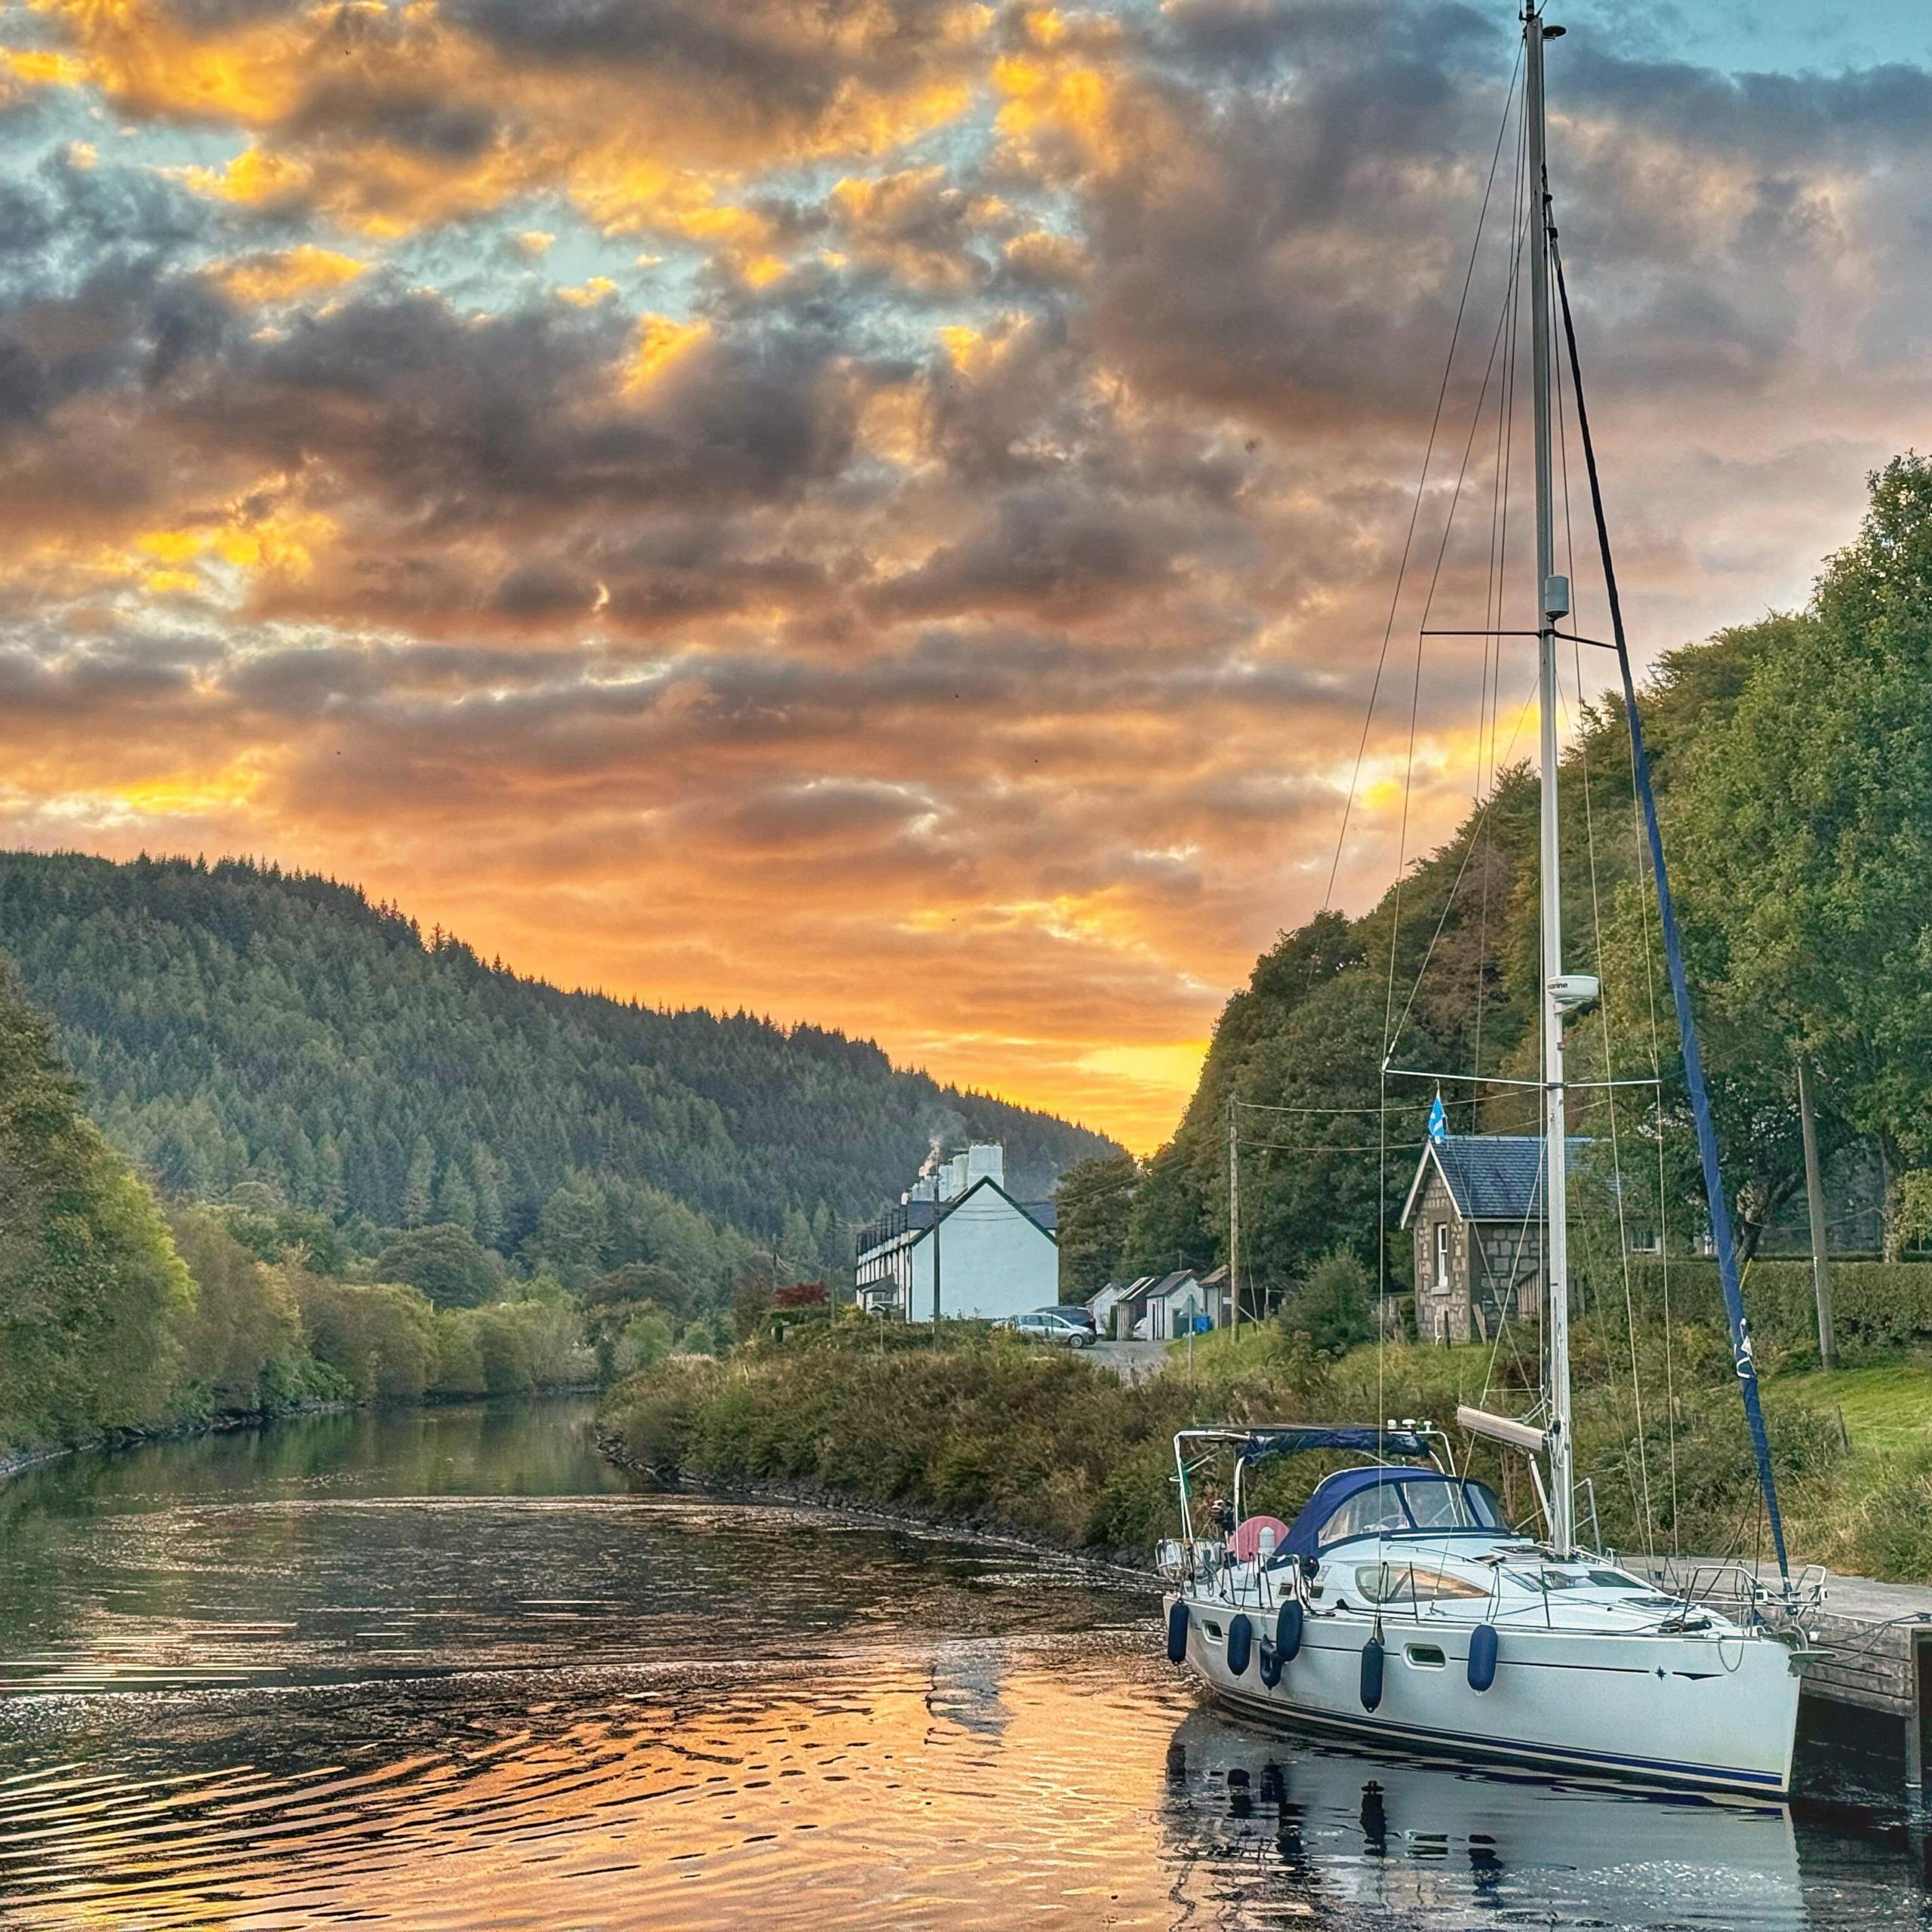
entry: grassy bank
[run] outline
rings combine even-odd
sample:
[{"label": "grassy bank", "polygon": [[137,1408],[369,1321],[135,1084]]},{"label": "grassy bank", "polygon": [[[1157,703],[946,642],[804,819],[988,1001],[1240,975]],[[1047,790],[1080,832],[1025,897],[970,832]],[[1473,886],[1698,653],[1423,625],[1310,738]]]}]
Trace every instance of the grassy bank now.
[{"label": "grassy bank", "polygon": [[[1481,1399],[1493,1367],[1487,1349],[1364,1348],[1328,1363],[1268,1329],[1215,1338],[1132,1387],[1075,1356],[964,1329],[934,1345],[929,1335],[838,1323],[716,1358],[672,1358],[617,1386],[606,1401],[604,1423],[620,1454],[664,1478],[721,1487],[802,1484],[834,1498],[944,1518],[1097,1553],[1141,1559],[1172,1523],[1171,1436],[1194,1421],[1367,1420],[1377,1415],[1450,1420],[1458,1401]],[[1767,1386],[1771,1431],[1793,1555],[1852,1573],[1932,1580],[1932,1367],[1903,1363],[1825,1377],[1793,1374]],[[1580,1466],[1591,1475],[1604,1540],[1610,1545],[1752,1555],[1764,1547],[1751,1457],[1722,1354],[1686,1330],[1672,1358],[1675,1406],[1664,1400],[1662,1364],[1644,1364],[1651,1398],[1639,1430],[1629,1382],[1601,1354],[1577,1401]],[[1472,1470],[1498,1485],[1519,1518],[1533,1507],[1518,1460],[1475,1444]],[[1284,1473],[1277,1506],[1289,1509],[1315,1469]],[[1519,1406],[1520,1389],[1490,1388],[1494,1406]]]}]

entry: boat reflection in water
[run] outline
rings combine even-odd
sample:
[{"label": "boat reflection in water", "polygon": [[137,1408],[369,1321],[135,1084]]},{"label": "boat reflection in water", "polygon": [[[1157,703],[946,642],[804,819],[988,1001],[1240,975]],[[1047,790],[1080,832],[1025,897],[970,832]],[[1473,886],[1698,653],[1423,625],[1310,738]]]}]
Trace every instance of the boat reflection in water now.
[{"label": "boat reflection in water", "polygon": [[1475,1768],[1254,1731],[1202,1709],[1183,1720],[1169,1746],[1170,1829],[1195,1842],[1182,1849],[1210,1865],[1230,1922],[1288,1923],[1308,1913],[1316,1923],[1380,1922],[1383,1912],[1406,1927],[1461,1927],[1521,1921],[1540,1925],[1721,1929],[1721,1932],[1769,1932],[1829,1922],[1807,1913],[1792,1816],[1783,1804],[1552,1780],[1546,1774]]}]

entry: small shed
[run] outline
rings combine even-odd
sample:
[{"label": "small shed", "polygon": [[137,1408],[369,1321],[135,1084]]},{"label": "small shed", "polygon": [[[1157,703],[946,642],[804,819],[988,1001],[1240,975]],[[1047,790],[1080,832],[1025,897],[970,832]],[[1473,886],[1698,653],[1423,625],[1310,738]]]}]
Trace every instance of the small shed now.
[{"label": "small shed", "polygon": [[1197,1318],[1208,1313],[1208,1298],[1195,1270],[1186,1269],[1174,1271],[1157,1279],[1146,1293],[1133,1333],[1140,1339],[1164,1341],[1177,1339],[1190,1332]]},{"label": "small shed", "polygon": [[1146,1332],[1143,1324],[1147,1298],[1161,1278],[1147,1275],[1123,1284],[1109,1284],[1117,1290],[1109,1304],[1112,1325],[1102,1331],[1116,1339],[1125,1340]]},{"label": "small shed", "polygon": [[1085,1306],[1094,1319],[1097,1333],[1103,1337],[1111,1337],[1114,1332],[1114,1309],[1131,1284],[1118,1279],[1109,1281],[1086,1301]]},{"label": "small shed", "polygon": [[[1400,1223],[1413,1235],[1417,1335],[1426,1342],[1446,1343],[1491,1339],[1504,1319],[1534,1319],[1545,1278],[1545,1232],[1542,1192],[1544,1142],[1537,1136],[1444,1135],[1426,1141]],[[1567,1145],[1573,1171],[1588,1140],[1573,1137]]]}]

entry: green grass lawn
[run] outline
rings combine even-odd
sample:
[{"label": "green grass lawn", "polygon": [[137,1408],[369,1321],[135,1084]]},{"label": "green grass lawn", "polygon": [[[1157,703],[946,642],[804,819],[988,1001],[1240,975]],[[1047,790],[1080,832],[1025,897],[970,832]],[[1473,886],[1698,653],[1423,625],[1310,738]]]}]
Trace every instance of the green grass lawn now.
[{"label": "green grass lawn", "polygon": [[1829,1412],[1835,1407],[1842,1414],[1854,1457],[1897,1454],[1932,1447],[1932,1362],[1915,1361],[1832,1372],[1814,1371],[1767,1379],[1764,1384],[1767,1402],[1774,1405],[1786,1395],[1799,1397]]}]

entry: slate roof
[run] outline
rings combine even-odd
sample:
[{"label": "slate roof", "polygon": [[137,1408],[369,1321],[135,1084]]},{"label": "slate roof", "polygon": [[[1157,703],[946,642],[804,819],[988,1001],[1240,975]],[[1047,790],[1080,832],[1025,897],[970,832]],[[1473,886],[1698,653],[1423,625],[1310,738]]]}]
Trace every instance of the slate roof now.
[{"label": "slate roof", "polygon": [[908,1233],[915,1235],[914,1247],[925,1238],[935,1225],[949,1217],[983,1189],[990,1189],[1051,1237],[1056,1236],[1057,1203],[1019,1201],[991,1177],[981,1177],[957,1198],[940,1204],[928,1199],[903,1202],[860,1232],[854,1246],[860,1259]]},{"label": "slate roof", "polygon": [[[1540,1213],[1543,1141],[1537,1136],[1451,1135],[1426,1143],[1401,1221],[1407,1225],[1431,1160],[1435,1161],[1463,1220],[1521,1222]],[[1590,1142],[1586,1137],[1571,1137],[1567,1143],[1567,1164],[1574,1174]]]}]

